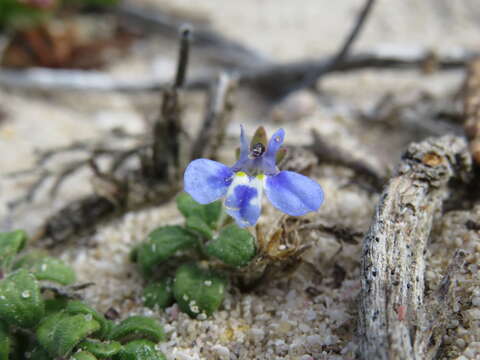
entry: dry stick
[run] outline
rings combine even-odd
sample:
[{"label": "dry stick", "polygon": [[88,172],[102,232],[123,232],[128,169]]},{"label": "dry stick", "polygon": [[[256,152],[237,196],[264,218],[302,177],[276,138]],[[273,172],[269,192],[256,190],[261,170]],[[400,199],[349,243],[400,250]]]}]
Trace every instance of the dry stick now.
[{"label": "dry stick", "polygon": [[354,42],[358,37],[369,15],[374,4],[375,0],[366,0],[365,4],[359,14],[356,22],[350,33],[347,37],[343,45],[334,59],[333,65],[340,64],[347,56]]},{"label": "dry stick", "polygon": [[176,73],[174,84],[173,86],[177,89],[183,86],[185,82],[189,60],[190,46],[192,35],[192,30],[190,26],[186,25],[180,29],[180,42]]},{"label": "dry stick", "polygon": [[[307,75],[314,73],[324,75],[337,72],[346,72],[364,69],[420,69],[424,68],[426,63],[432,61],[432,56],[431,51],[427,50],[419,51],[413,55],[408,51],[392,54],[385,54],[380,51],[374,51],[350,56],[346,59],[334,67],[331,66],[332,60],[329,58],[318,60],[305,60],[284,64],[265,66],[256,69],[240,72],[239,77],[241,85],[248,85],[268,95],[276,95],[281,94],[291,88],[292,84],[296,84],[304,80]],[[472,52],[465,52],[461,55],[452,53],[450,54],[434,56],[435,69],[442,70],[448,70],[462,68],[477,54]],[[198,81],[191,84],[197,86],[201,84]]]},{"label": "dry stick", "polygon": [[152,163],[148,167],[143,169],[146,175],[150,177],[172,181],[177,178],[180,165],[180,137],[182,133],[181,114],[182,111],[179,99],[178,89],[184,85],[188,63],[190,44],[192,33],[190,27],[183,27],[180,34],[180,43],[178,56],[177,69],[173,86],[162,93],[162,102],[160,115],[156,120],[153,127],[153,148]]},{"label": "dry stick", "polygon": [[[303,60],[285,64],[260,65],[250,69],[240,70],[236,73],[240,86],[248,86],[267,95],[283,94],[313,73],[321,73],[322,76],[337,72],[346,72],[367,69],[421,69],[432,58],[429,50],[425,49],[412,55],[410,49],[393,54],[385,54],[380,51],[374,51],[350,56],[341,63],[332,68],[329,64],[333,63],[330,57],[318,60]],[[148,78],[129,80],[118,79],[104,72],[76,70],[58,70],[42,68],[35,68],[26,70],[10,70],[0,69],[0,86],[4,86],[18,88],[57,91],[114,91],[130,93],[141,91],[162,91],[170,87],[169,83],[163,80]],[[463,54],[449,53],[435,57],[435,67],[439,70],[450,70],[464,68],[467,63],[479,53],[463,51]],[[209,77],[200,77],[186,82],[184,88],[188,90],[204,90],[209,88],[216,79]]]},{"label": "dry stick", "polygon": [[[50,188],[49,194],[52,198],[56,197],[62,185],[76,172],[80,171],[88,165],[89,160],[85,159],[74,161],[61,168],[57,171],[45,169],[46,163],[54,156],[63,153],[75,151],[86,151],[90,148],[92,159],[96,159],[106,156],[111,156],[115,165],[120,166],[117,161],[123,161],[132,155],[131,150],[113,149],[95,147],[99,144],[84,142],[77,142],[69,146],[52,149],[43,152],[39,152],[34,167],[27,169],[7,174],[6,177],[12,178],[25,175],[36,174],[34,182],[29,187],[25,194],[13,200],[8,203],[10,210],[14,210],[20,205],[31,202],[47,180],[54,179],[53,183]],[[144,147],[143,145],[133,149],[136,151]]]},{"label": "dry stick", "polygon": [[34,198],[37,192],[40,188],[50,176],[50,171],[42,169],[34,182],[29,188],[24,195],[9,202],[8,205],[9,211],[14,209],[21,204],[31,202]]},{"label": "dry stick", "polygon": [[453,303],[459,300],[455,299],[454,288],[456,278],[460,273],[464,265],[466,254],[463,250],[457,250],[454,255],[447,268],[446,272],[441,281],[437,289],[430,295],[425,300],[427,311],[422,314],[424,317],[420,319],[426,329],[431,331],[419,331],[415,339],[414,347],[418,354],[425,354],[422,359],[434,359],[442,342],[442,339],[445,333],[445,326],[450,322],[454,315],[454,308]]},{"label": "dry stick", "polygon": [[[375,0],[366,0],[364,6],[360,12],[354,25],[336,55],[333,56],[328,66],[322,68],[318,68],[306,77],[305,81],[297,85],[298,88],[303,88],[313,86],[322,75],[332,69],[334,69],[342,63],[348,56],[355,41],[360,34],[374,4]],[[296,86],[291,86],[288,92],[293,91]]]},{"label": "dry stick", "polygon": [[[465,139],[453,136],[445,136],[440,138],[432,138],[419,143],[411,144],[403,157],[397,171],[397,176],[392,179],[382,195],[371,226],[364,239],[361,266],[361,289],[359,307],[360,354],[362,359],[374,360],[379,359],[426,359],[432,347],[446,327],[445,321],[439,318],[437,322],[431,322],[431,304],[424,302],[424,290],[425,252],[432,226],[434,215],[441,211],[442,203],[448,194],[448,183],[452,178],[465,175],[471,166],[471,160]],[[437,299],[439,303],[445,303],[446,299]]]},{"label": "dry stick", "polygon": [[224,139],[226,127],[231,118],[233,107],[232,94],[237,81],[225,73],[221,73],[217,83],[214,88],[210,91],[208,104],[202,126],[192,148],[191,159],[202,158],[217,159],[217,152]]},{"label": "dry stick", "polygon": [[464,85],[464,94],[463,105],[465,121],[464,127],[470,142],[470,150],[476,163],[480,165],[480,58],[478,58],[469,63],[468,70]]},{"label": "dry stick", "polygon": [[353,170],[357,176],[364,178],[367,182],[373,186],[374,190],[380,192],[385,180],[381,174],[367,163],[360,159],[355,159],[351,154],[340,148],[328,142],[320,133],[313,129],[312,128],[313,143],[311,146],[311,150],[315,153],[320,163],[328,163],[336,165],[344,166]]}]

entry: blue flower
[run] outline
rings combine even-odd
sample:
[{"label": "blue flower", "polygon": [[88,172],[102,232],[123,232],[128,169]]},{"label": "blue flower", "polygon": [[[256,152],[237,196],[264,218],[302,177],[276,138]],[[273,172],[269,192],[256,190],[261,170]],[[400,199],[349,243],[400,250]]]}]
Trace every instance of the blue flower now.
[{"label": "blue flower", "polygon": [[191,162],[186,169],[184,176],[185,191],[191,195],[193,199],[202,204],[208,204],[225,196],[224,204],[227,213],[235,219],[237,224],[242,227],[255,225],[260,215],[263,189],[267,198],[276,208],[285,213],[294,216],[299,216],[318,209],[324,200],[323,190],[318,183],[298,173],[289,171],[280,171],[276,165],[278,153],[284,141],[285,132],[282,128],[275,132],[267,144],[265,132],[263,128],[258,129],[250,145],[248,142],[243,126],[241,126],[241,143],[239,159],[232,167],[207,159],[198,159]]}]

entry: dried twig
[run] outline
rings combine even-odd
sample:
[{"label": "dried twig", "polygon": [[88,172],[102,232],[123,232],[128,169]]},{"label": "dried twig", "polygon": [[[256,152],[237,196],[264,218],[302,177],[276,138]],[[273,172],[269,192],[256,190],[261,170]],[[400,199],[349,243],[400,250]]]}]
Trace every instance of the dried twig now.
[{"label": "dried twig", "polygon": [[332,225],[328,225],[321,222],[314,222],[308,223],[298,226],[298,231],[303,230],[317,230],[333,235],[337,239],[345,243],[350,244],[358,244],[357,238],[362,237],[364,233],[355,231],[353,229],[338,224]]},{"label": "dried twig", "polygon": [[464,109],[465,125],[464,123],[465,130],[470,142],[470,150],[476,163],[480,165],[480,58],[477,58],[469,64],[464,86],[464,96],[463,101]]},{"label": "dried twig", "polygon": [[[139,146],[132,149],[121,149],[100,147],[100,144],[95,142],[76,142],[68,146],[55,148],[37,152],[37,158],[35,164],[32,168],[6,174],[6,177],[14,178],[25,175],[35,175],[35,180],[29,187],[25,195],[13,200],[8,204],[10,209],[13,210],[23,204],[31,202],[42,187],[48,180],[53,179],[53,183],[50,188],[49,193],[50,197],[54,198],[58,193],[63,183],[75,173],[83,169],[88,166],[90,160],[97,160],[106,156],[112,159],[112,173],[118,170],[130,156],[138,154],[146,145]],[[81,151],[87,154],[83,159],[77,160],[60,167],[58,170],[52,170],[46,169],[47,163],[56,155],[67,153],[73,151]],[[131,150],[135,150],[134,154]]]},{"label": "dried twig", "polygon": [[336,165],[344,166],[353,170],[357,176],[366,180],[366,182],[372,186],[375,191],[381,191],[383,185],[385,181],[384,177],[380,174],[373,167],[361,160],[353,158],[350,154],[334,145],[329,143],[316,131],[312,129],[312,134],[314,141],[311,147],[321,163],[330,163]]},{"label": "dried twig", "polygon": [[[403,48],[393,53],[386,53],[382,51],[372,51],[368,53],[352,55],[336,66],[331,68],[332,56],[321,60],[305,60],[284,64],[261,65],[248,69],[236,71],[236,75],[241,86],[248,86],[267,95],[278,96],[299,88],[297,84],[305,84],[306,79],[312,74],[319,73],[325,75],[337,72],[347,72],[371,68],[382,69],[423,69],[426,63],[434,59],[435,68],[439,70],[449,70],[462,68],[479,53],[465,51],[461,54],[453,53],[437,54],[432,57],[432,53],[427,49],[412,50]],[[5,86],[18,88],[59,91],[76,90],[131,92],[146,91],[162,91],[169,87],[169,83],[164,80],[148,77],[131,80],[124,80],[113,77],[107,73],[92,71],[57,70],[38,68],[26,70],[0,70],[0,86]],[[192,90],[208,89],[215,80],[210,77],[201,77],[187,82],[184,88]]]},{"label": "dried twig", "polygon": [[41,291],[44,292],[50,291],[54,293],[58,296],[67,298],[68,299],[81,299],[83,298],[82,294],[78,293],[78,292],[94,285],[94,282],[89,282],[67,286],[57,286],[46,284],[42,284]]},{"label": "dried twig", "polygon": [[459,300],[455,298],[454,290],[456,278],[461,272],[463,267],[466,254],[463,250],[457,250],[449,264],[443,277],[437,289],[430,294],[425,300],[425,308],[429,310],[419,314],[420,322],[426,327],[427,331],[419,331],[415,339],[414,348],[418,354],[424,354],[422,359],[434,359],[442,343],[442,339],[445,333],[445,325],[449,323],[454,315],[454,303]]},{"label": "dried twig", "polygon": [[[398,171],[398,175],[392,179],[381,197],[371,226],[364,240],[362,254],[361,277],[362,288],[360,296],[359,313],[360,354],[363,359],[428,359],[446,326],[445,322],[440,317],[434,324],[430,319],[432,314],[428,304],[424,300],[424,279],[425,263],[424,254],[431,230],[434,216],[441,209],[443,200],[448,195],[448,183],[452,178],[464,175],[470,169],[471,161],[465,140],[451,135],[412,144],[403,156]],[[440,304],[447,300],[439,299]]]},{"label": "dried twig", "polygon": [[406,96],[401,97],[388,93],[382,96],[374,108],[368,112],[361,112],[358,117],[370,123],[368,125],[378,125],[397,130],[404,130],[408,131],[412,141],[424,139],[429,136],[441,136],[448,133],[458,135],[463,135],[463,129],[460,123],[463,119],[459,104],[454,93],[447,96],[435,97],[423,92],[419,93],[410,93]]},{"label": "dried twig", "polygon": [[179,175],[178,173],[181,161],[180,158],[180,148],[181,142],[180,137],[183,132],[181,122],[181,115],[182,109],[180,104],[178,91],[184,84],[188,62],[188,58],[191,35],[191,29],[185,26],[181,32],[176,75],[173,85],[164,91],[162,95],[162,102],[160,115],[155,121],[153,127],[153,136],[152,157],[143,157],[143,172],[146,176],[161,179],[169,179],[169,181],[176,181]]},{"label": "dried twig", "polygon": [[354,42],[358,37],[369,15],[374,4],[375,0],[366,0],[364,6],[358,15],[357,20],[353,27],[351,31],[346,38],[345,42],[336,55],[333,61],[332,65],[335,66],[338,64],[342,63],[349,53]]},{"label": "dried twig", "polygon": [[[359,14],[355,23],[343,44],[338,51],[332,58],[329,65],[322,68],[318,68],[309,75],[304,82],[297,85],[298,88],[312,87],[323,74],[332,70],[341,65],[345,60],[349,54],[354,43],[360,34],[363,27],[374,4],[375,0],[366,0],[365,4]],[[294,89],[293,85],[290,91]]]},{"label": "dried twig", "polygon": [[24,195],[8,203],[8,207],[12,210],[24,203],[32,202],[36,194],[41,187],[49,177],[50,173],[46,170],[42,170],[37,178]]},{"label": "dried twig", "polygon": [[223,141],[225,134],[226,127],[230,119],[233,109],[232,94],[236,84],[236,80],[223,72],[212,90],[210,91],[208,103],[202,126],[193,145],[191,159],[203,157],[205,158],[216,159],[218,150]]}]

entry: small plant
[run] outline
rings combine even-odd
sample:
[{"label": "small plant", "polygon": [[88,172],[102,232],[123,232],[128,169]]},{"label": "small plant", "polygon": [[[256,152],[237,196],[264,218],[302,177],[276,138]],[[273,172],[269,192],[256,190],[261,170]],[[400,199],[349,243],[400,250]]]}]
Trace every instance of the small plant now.
[{"label": "small plant", "polygon": [[116,4],[119,0],[34,0],[0,0],[0,27],[15,28],[22,28],[34,26],[50,19],[53,15],[57,14],[62,7],[75,6],[110,6]]},{"label": "small plant", "polygon": [[[144,304],[151,308],[166,308],[176,301],[181,310],[194,317],[205,317],[210,315],[221,305],[228,281],[226,276],[217,270],[210,269],[211,263],[216,260],[230,267],[240,267],[247,264],[256,255],[255,238],[246,230],[228,223],[228,219],[223,215],[221,202],[217,202],[207,205],[201,205],[197,203],[186,193],[182,193],[177,198],[177,206],[185,218],[185,226],[166,226],[158,228],[151,232],[146,241],[132,250],[132,258],[137,264],[141,272],[149,282],[144,291]],[[237,239],[235,249],[230,245],[232,236]]]},{"label": "small plant", "polygon": [[117,324],[107,319],[93,308],[81,301],[72,299],[66,296],[66,291],[48,291],[53,285],[67,288],[75,284],[76,278],[73,269],[63,262],[41,251],[33,251],[22,253],[27,241],[26,233],[22,231],[0,233],[0,360],[29,358],[35,360],[44,360],[70,357],[79,360],[91,360],[107,358],[118,360],[140,359],[145,360],[162,360],[166,357],[155,349],[155,344],[165,338],[162,326],[153,319],[141,316],[132,316]]},{"label": "small plant", "polygon": [[[163,226],[151,232],[146,241],[133,250],[132,258],[150,283],[144,290],[144,305],[153,308],[164,308],[176,301],[181,310],[193,317],[204,318],[212,314],[221,305],[228,282],[227,272],[240,273],[257,262],[265,270],[265,261],[279,261],[284,256],[271,256],[270,246],[265,246],[263,236],[260,242],[244,227],[255,225],[260,215],[263,187],[268,199],[278,209],[290,215],[298,216],[318,209],[323,201],[323,191],[316,182],[298,173],[278,170],[277,164],[286,153],[282,147],[285,132],[279,129],[267,143],[264,127],[258,128],[249,146],[242,126],[241,129],[241,146],[238,160],[232,168],[206,158],[195,160],[187,167],[184,175],[185,191],[177,197],[177,207],[185,218],[185,226]],[[287,250],[285,257],[297,257],[306,247]],[[284,235],[282,231],[277,231],[274,236],[275,244]],[[224,197],[224,206],[218,200]]]}]

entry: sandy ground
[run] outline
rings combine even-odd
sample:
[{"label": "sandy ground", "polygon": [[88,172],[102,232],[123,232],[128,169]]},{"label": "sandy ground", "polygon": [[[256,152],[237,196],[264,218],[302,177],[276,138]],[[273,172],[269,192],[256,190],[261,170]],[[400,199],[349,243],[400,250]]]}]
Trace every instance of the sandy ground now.
[{"label": "sandy ground", "polygon": [[[73,264],[81,281],[95,280],[98,285],[86,291],[86,298],[102,312],[114,305],[125,316],[134,313],[146,313],[159,318],[165,325],[170,340],[160,346],[170,360],[205,359],[354,359],[356,347],[355,331],[356,299],[359,289],[358,269],[360,245],[348,245],[334,257],[339,247],[337,238],[321,233],[314,233],[307,239],[313,246],[306,259],[313,267],[305,264],[290,278],[282,279],[256,292],[245,295],[231,288],[222,309],[206,321],[191,320],[174,305],[161,314],[141,307],[141,281],[133,265],[128,262],[128,251],[155,227],[182,221],[174,205],[170,203],[164,206],[128,214],[102,227],[89,241],[96,246],[66,249],[61,256]],[[254,94],[240,92],[233,123],[229,125],[230,145],[238,133],[238,125],[243,122],[251,132],[259,124],[264,124],[269,132],[281,126],[287,130],[287,142],[294,144],[310,143],[310,128],[315,128],[343,148],[364,159],[380,171],[387,171],[395,166],[403,149],[410,138],[408,132],[390,133],[381,128],[366,128],[352,116],[357,109],[369,110],[386,91],[401,96],[424,90],[436,95],[448,94],[456,90],[463,80],[463,71],[424,75],[411,71],[361,71],[352,74],[328,76],[322,83],[322,97],[306,93],[309,110],[298,122],[274,122],[271,117],[272,107]],[[111,128],[120,126],[135,134],[145,130],[145,121],[156,109],[157,96],[87,93],[39,93],[0,88],[0,109],[7,115],[0,125],[0,171],[4,174],[33,165],[35,149],[69,144],[73,141],[103,138]],[[220,1],[149,0],[143,2],[180,11],[200,13],[209,20],[214,28],[250,46],[271,59],[282,61],[321,56],[331,53],[343,38],[363,1],[324,2],[305,0],[300,3],[284,0]],[[424,46],[434,49],[470,48],[477,49],[480,30],[480,8],[475,0],[439,0],[394,2],[382,0],[377,4],[364,32],[354,50],[366,50],[381,46]],[[351,172],[326,165],[314,173],[324,188],[327,200],[319,212],[310,216],[315,221],[348,226],[362,232],[368,228],[377,198],[363,189],[349,185]],[[49,200],[45,192],[11,216],[6,216],[8,201],[20,195],[32,181],[28,176],[16,181],[2,177],[0,184],[0,212],[3,228],[22,226],[33,232],[46,216],[80,194],[90,192],[89,171],[83,171],[67,182],[56,201]],[[458,305],[458,319],[452,319],[442,359],[480,359],[480,291],[477,265],[466,274],[457,292],[467,301]],[[479,262],[480,241],[477,233],[465,229],[461,224],[467,218],[480,222],[479,207],[472,212],[453,212],[438,222],[431,248],[427,279],[433,284],[439,281],[449,255],[459,246],[471,251]],[[136,45],[131,53],[113,64],[109,70],[113,73],[143,74],[153,71],[170,73],[174,69],[173,51],[162,51],[158,40],[149,38]],[[205,99],[200,93],[185,96],[187,132],[194,133],[202,116]],[[334,263],[346,269],[346,278],[338,287],[334,288]],[[231,159],[231,147],[227,146],[221,152]],[[268,208],[264,222],[277,214]],[[308,294],[307,288],[315,288],[315,295]]]}]

